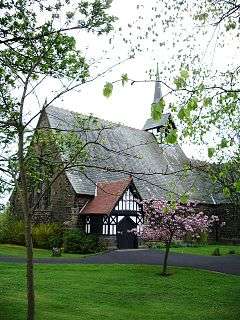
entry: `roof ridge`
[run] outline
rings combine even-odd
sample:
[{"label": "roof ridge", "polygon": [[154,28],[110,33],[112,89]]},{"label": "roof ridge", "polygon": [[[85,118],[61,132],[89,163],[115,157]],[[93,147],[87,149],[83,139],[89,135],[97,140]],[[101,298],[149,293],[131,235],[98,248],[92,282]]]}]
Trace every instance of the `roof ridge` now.
[{"label": "roof ridge", "polygon": [[148,134],[150,133],[144,130],[132,127],[125,124],[114,122],[113,121],[104,119],[94,115],[93,113],[87,114],[82,113],[78,112],[63,108],[58,107],[51,105],[50,105],[46,108],[46,112],[48,108],[52,108],[59,109],[59,110],[69,112],[73,114],[76,114],[84,116],[89,117],[92,115],[95,118],[101,121],[105,121],[110,123],[111,124],[116,125],[120,125],[122,127],[128,128],[132,130],[138,130],[136,131],[146,132]]},{"label": "roof ridge", "polygon": [[130,176],[127,178],[120,179],[108,181],[99,181],[96,183],[97,185],[103,183],[116,183],[122,181],[120,182],[127,181],[125,182],[129,181],[129,182],[133,180],[132,176]]}]

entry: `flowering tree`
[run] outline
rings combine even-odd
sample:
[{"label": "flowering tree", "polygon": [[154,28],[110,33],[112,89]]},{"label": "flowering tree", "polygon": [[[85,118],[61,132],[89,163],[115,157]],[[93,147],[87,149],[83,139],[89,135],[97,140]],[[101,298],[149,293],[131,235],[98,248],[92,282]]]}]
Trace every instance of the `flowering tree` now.
[{"label": "flowering tree", "polygon": [[186,234],[190,234],[194,238],[198,238],[202,232],[206,232],[213,223],[220,219],[216,216],[211,216],[210,218],[202,212],[196,213],[196,203],[189,202],[184,205],[178,202],[169,203],[162,200],[148,200],[143,202],[143,209],[145,213],[146,221],[147,222],[144,226],[141,232],[141,238],[146,241],[160,241],[164,242],[166,247],[163,266],[162,275],[167,275],[167,261],[172,241],[183,239]]}]

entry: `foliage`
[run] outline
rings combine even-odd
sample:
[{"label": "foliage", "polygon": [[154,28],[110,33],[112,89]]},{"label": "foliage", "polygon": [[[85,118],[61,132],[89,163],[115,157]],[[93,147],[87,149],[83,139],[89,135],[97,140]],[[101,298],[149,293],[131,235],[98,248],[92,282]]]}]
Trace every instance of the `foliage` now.
[{"label": "foliage", "polygon": [[208,242],[208,232],[200,232],[197,237],[193,239],[191,233],[186,233],[185,238],[184,236],[184,240],[187,244],[194,245],[206,245]]},{"label": "foliage", "polygon": [[164,99],[160,99],[160,101],[156,103],[153,103],[151,107],[151,114],[152,118],[156,121],[159,121],[161,119],[163,112],[165,104],[165,103]]},{"label": "foliage", "polygon": [[103,95],[108,98],[112,95],[113,88],[113,84],[109,82],[107,82],[104,87],[103,91]]},{"label": "foliage", "polygon": [[212,180],[212,181],[216,183],[216,186],[220,186],[222,191],[223,191],[225,197],[229,199],[231,202],[237,205],[240,204],[240,154],[236,155],[232,157],[229,161],[213,165],[208,169],[209,174]]},{"label": "foliage", "polygon": [[39,224],[34,226],[32,231],[33,243],[33,244],[36,248],[51,249],[55,244],[56,243],[61,245],[62,243],[63,233],[63,229],[62,225],[55,223],[51,223],[53,224]]},{"label": "foliage", "polygon": [[80,229],[74,229],[72,230],[67,230],[64,234],[64,242],[63,244],[64,248],[64,252],[73,253],[78,253],[82,254],[87,253],[93,253],[101,251],[106,250],[104,242],[101,241],[98,236],[92,235],[87,235],[79,230]]},{"label": "foliage", "polygon": [[213,252],[212,253],[213,256],[220,256],[221,255],[220,250],[219,248],[215,248]]},{"label": "foliage", "polygon": [[9,243],[13,244],[24,245],[25,243],[25,239],[24,232],[25,234],[25,229],[23,221],[20,221],[16,220],[8,211],[1,214],[0,215],[0,243]]},{"label": "foliage", "polygon": [[202,233],[207,232],[212,223],[219,220],[217,216],[208,217],[202,212],[196,212],[196,204],[189,202],[184,205],[180,203],[176,202],[169,203],[162,200],[148,200],[143,202],[143,208],[146,218],[147,223],[143,227],[141,234],[143,240],[161,241],[165,243],[166,249],[162,275],[166,275],[168,254],[173,241],[184,239],[186,235],[190,236],[193,240],[199,238]]},{"label": "foliage", "polygon": [[[14,244],[21,245],[25,245],[25,228],[24,221],[18,220],[12,216],[8,213],[0,214],[0,243]],[[54,223],[52,224],[39,224],[34,226],[32,233],[33,243],[36,248],[43,248],[48,249],[52,248],[56,244],[61,246],[63,239],[63,227],[59,224]]]}]

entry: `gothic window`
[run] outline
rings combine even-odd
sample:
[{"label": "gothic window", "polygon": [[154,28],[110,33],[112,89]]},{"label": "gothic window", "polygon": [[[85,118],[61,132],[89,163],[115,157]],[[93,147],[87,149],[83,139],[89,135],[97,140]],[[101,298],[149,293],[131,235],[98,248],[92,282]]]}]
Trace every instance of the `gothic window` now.
[{"label": "gothic window", "polygon": [[90,233],[91,229],[90,221],[90,217],[87,216],[86,219],[85,231],[88,235]]}]

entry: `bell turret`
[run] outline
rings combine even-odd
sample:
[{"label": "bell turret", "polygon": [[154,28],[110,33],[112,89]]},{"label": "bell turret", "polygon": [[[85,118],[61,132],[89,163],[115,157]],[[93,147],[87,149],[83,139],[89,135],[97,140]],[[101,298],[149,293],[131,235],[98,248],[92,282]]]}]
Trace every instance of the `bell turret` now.
[{"label": "bell turret", "polygon": [[[173,121],[170,113],[163,113],[161,119],[157,121],[156,121],[151,118],[147,119],[143,128],[143,130],[148,131],[154,134],[158,141],[161,143],[163,142],[165,137],[171,129],[176,129],[176,127]],[[158,65],[157,63],[157,68],[155,85],[154,98],[153,103],[156,104],[160,102],[160,101],[163,97],[161,88],[161,84]]]}]

